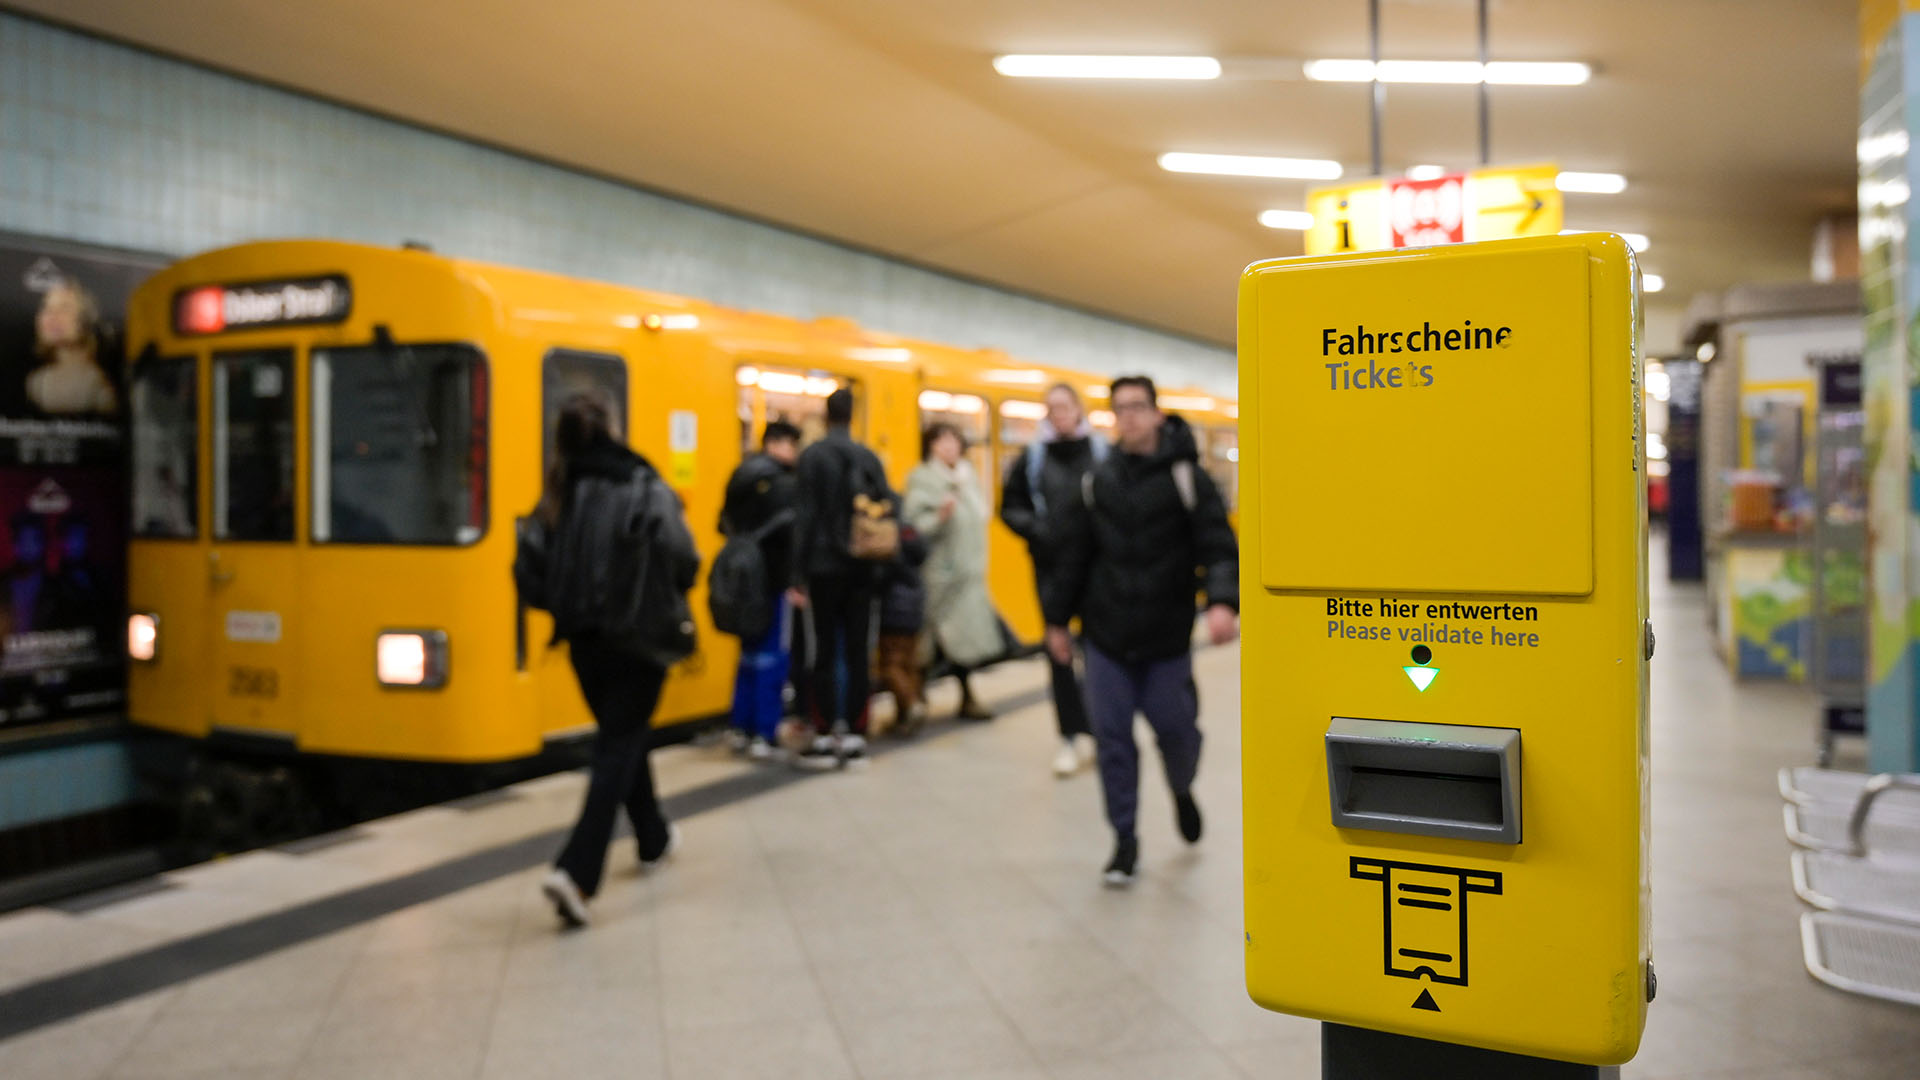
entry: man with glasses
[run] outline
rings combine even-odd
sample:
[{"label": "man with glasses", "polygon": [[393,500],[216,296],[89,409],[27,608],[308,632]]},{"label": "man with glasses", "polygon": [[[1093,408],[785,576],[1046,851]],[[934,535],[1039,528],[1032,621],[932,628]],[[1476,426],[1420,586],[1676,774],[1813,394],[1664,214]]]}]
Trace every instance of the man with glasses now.
[{"label": "man with glasses", "polygon": [[1191,656],[1197,593],[1206,594],[1205,621],[1210,641],[1223,645],[1237,634],[1238,554],[1223,498],[1207,473],[1198,467],[1197,442],[1187,422],[1159,411],[1154,383],[1146,376],[1127,376],[1113,382],[1109,402],[1116,416],[1117,450],[1085,476],[1080,499],[1059,508],[1059,572],[1042,584],[1049,650],[1057,663],[1071,659],[1070,620],[1079,616],[1086,645],[1087,696],[1108,818],[1117,839],[1103,878],[1110,887],[1130,886],[1136,875],[1139,750],[1133,732],[1135,714],[1142,714],[1153,729],[1175,805],[1178,831],[1189,844],[1200,840],[1203,820],[1191,790],[1202,748]]}]

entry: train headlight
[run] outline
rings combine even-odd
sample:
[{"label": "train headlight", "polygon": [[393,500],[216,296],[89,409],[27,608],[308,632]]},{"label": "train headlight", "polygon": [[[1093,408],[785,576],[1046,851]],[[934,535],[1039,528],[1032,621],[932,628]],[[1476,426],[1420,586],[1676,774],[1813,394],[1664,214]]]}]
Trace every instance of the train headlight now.
[{"label": "train headlight", "polygon": [[127,647],[129,658],[139,662],[151,662],[156,658],[159,627],[159,615],[148,612],[138,612],[129,615]]},{"label": "train headlight", "polygon": [[437,689],[445,685],[448,675],[449,647],[447,633],[438,630],[383,631],[378,637],[376,645],[376,669],[378,680],[384,687]]}]

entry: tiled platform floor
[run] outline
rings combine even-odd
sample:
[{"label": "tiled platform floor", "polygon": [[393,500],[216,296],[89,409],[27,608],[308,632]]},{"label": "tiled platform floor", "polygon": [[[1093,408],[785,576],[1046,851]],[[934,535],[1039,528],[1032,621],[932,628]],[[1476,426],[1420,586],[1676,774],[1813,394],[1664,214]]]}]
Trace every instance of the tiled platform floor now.
[{"label": "tiled platform floor", "polygon": [[[684,819],[684,850],[666,871],[642,878],[622,844],[588,932],[560,935],[528,868],[0,1042],[0,1077],[451,1078],[455,1077],[676,1078],[1317,1078],[1317,1027],[1252,1007],[1241,988],[1236,649],[1200,657],[1208,745],[1199,788],[1209,833],[1197,851],[1177,842],[1164,789],[1143,786],[1144,879],[1128,894],[1098,887],[1108,843],[1092,774],[1058,782],[1049,774],[1050,718],[1039,705],[887,754],[863,774],[813,777]],[[1802,968],[1773,771],[1810,758],[1812,703],[1790,687],[1734,687],[1710,652],[1699,593],[1657,588],[1654,699],[1656,952],[1661,988],[1642,1055],[1625,1073],[1640,1080],[1909,1080],[1920,1075],[1920,1012],[1850,997],[1812,982]],[[170,876],[167,888],[70,911],[38,909],[0,918],[0,991],[566,825],[581,781],[565,775],[523,786],[509,799],[465,810],[437,808],[368,827],[362,837],[302,854],[265,852]],[[665,791],[685,791],[748,769],[711,747],[680,747],[656,755]],[[987,697],[1032,699],[1044,670],[1022,663],[987,676]]]}]

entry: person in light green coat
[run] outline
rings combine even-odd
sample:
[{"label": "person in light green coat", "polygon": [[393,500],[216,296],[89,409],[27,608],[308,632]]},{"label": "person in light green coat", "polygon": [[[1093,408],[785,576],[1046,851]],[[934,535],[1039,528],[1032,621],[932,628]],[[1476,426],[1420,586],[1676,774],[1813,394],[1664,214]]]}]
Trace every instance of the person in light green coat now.
[{"label": "person in light green coat", "polygon": [[963,695],[960,716],[966,719],[988,719],[992,714],[975,699],[967,678],[969,670],[1005,654],[1005,645],[986,583],[989,509],[975,470],[965,458],[966,440],[951,424],[937,423],[926,430],[923,440],[923,462],[907,478],[903,511],[906,520],[928,543],[929,555],[921,570],[927,596],[926,619],[931,645],[957,669]]}]

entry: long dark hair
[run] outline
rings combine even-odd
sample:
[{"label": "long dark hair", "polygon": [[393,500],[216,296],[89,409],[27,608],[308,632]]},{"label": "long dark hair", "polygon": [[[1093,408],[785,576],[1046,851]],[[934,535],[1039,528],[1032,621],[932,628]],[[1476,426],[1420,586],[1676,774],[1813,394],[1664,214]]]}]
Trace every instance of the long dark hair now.
[{"label": "long dark hair", "polygon": [[567,494],[570,464],[595,448],[614,443],[611,412],[601,400],[590,394],[576,393],[564,402],[557,416],[554,437],[554,458],[547,473],[538,512],[549,526],[557,524]]}]

